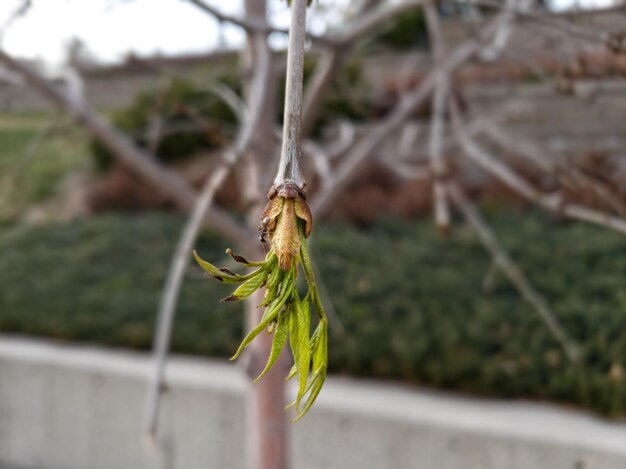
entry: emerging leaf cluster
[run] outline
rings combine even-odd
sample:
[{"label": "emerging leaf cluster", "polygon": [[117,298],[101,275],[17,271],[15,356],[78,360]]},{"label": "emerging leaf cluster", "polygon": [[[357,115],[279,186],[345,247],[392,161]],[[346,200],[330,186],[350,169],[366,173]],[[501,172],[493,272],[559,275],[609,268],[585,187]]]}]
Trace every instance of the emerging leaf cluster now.
[{"label": "emerging leaf cluster", "polygon": [[[230,249],[226,251],[235,261],[255,270],[245,275],[239,275],[227,269],[220,269],[200,258],[194,250],[194,256],[199,265],[212,277],[225,283],[240,284],[234,292],[221,301],[237,301],[247,298],[260,288],[265,287],[265,295],[260,307],[266,308],[260,321],[245,337],[231,360],[236,359],[249,344],[264,330],[274,335],[270,355],[265,368],[255,380],[255,383],[270,370],[278,358],[288,340],[295,362],[286,380],[297,377],[298,388],[297,397],[287,408],[296,407],[296,422],[309,410],[320,392],[326,376],[328,358],[327,349],[328,340],[327,319],[318,293],[306,240],[311,228],[310,214],[303,198],[299,195],[288,197],[273,195],[264,215],[265,226],[271,239],[271,249],[263,262],[250,262],[241,256],[235,255]],[[306,295],[301,299],[296,285],[301,264],[308,287]],[[311,335],[311,307],[318,311],[319,322]]]}]

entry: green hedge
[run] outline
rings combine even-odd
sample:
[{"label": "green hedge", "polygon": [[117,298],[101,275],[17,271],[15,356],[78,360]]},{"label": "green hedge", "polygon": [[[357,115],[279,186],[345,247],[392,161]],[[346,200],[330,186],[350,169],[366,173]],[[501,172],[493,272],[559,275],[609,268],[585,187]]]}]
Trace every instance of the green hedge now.
[{"label": "green hedge", "polygon": [[[480,286],[490,262],[473,233],[459,222],[449,240],[438,236],[429,220],[414,222],[382,221],[364,230],[340,224],[317,227],[313,243],[317,264],[346,333],[330,337],[330,371],[363,376],[375,376],[435,387],[503,397],[530,397],[580,405],[607,415],[626,415],[626,388],[623,368],[626,364],[626,244],[623,237],[600,229],[574,224],[559,224],[539,215],[517,213],[489,217],[502,240],[554,308],[565,329],[583,345],[586,361],[579,367],[571,366],[534,311],[523,302],[504,278],[498,277],[493,293],[485,294]],[[181,228],[181,219],[169,215],[154,214],[130,217],[108,216],[37,228],[18,228],[0,233],[0,327],[2,331],[141,348],[148,347],[152,338],[155,311],[170,257]],[[176,320],[173,348],[180,352],[228,357],[238,345],[242,321],[240,304],[221,304],[216,300],[228,294],[229,287],[204,279],[196,268],[185,283]],[[197,248],[206,259],[223,259],[224,243],[205,233]]]}]

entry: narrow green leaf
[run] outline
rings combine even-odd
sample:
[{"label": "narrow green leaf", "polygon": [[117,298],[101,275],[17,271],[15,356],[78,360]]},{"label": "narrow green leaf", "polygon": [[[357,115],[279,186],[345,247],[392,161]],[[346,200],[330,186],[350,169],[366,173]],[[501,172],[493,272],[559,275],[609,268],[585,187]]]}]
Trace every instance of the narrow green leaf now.
[{"label": "narrow green leaf", "polygon": [[316,341],[316,347],[313,351],[313,374],[306,387],[304,392],[305,402],[304,406],[300,409],[296,406],[298,410],[297,415],[294,421],[295,422],[302,418],[311,407],[319,394],[326,379],[327,365],[327,344],[328,338],[327,325],[327,321],[321,321],[316,330],[318,337]]},{"label": "narrow green leaf", "polygon": [[274,300],[276,296],[281,282],[284,277],[285,272],[277,266],[275,259],[272,265],[272,269],[269,275],[266,285],[266,293],[265,297],[263,301],[259,306],[266,306]]},{"label": "narrow green leaf", "polygon": [[320,331],[318,340],[316,342],[316,348],[312,350],[313,356],[313,369],[316,373],[318,369],[327,368],[327,350],[328,338],[327,321],[321,321],[318,327]]},{"label": "narrow green leaf", "polygon": [[316,328],[313,334],[310,339],[309,344],[310,342],[310,348],[313,352],[317,347],[317,344],[319,340],[320,332],[320,331],[322,327],[322,323],[320,322]]},{"label": "narrow green leaf", "polygon": [[[294,361],[294,364],[292,368],[292,371],[295,370],[294,375],[298,372],[299,356],[300,349],[299,346],[299,336],[298,325],[299,317],[295,308],[292,308],[290,312],[291,313],[288,318],[289,330],[289,336],[290,348],[291,348]],[[290,373],[289,377],[293,377],[291,371]]]},{"label": "narrow green leaf", "polygon": [[311,392],[305,403],[304,407],[299,411],[296,417],[292,422],[297,422],[306,414],[313,404],[318,396],[322,388],[325,381],[326,375],[325,370],[324,373],[316,375],[315,379],[314,384],[311,388]]},{"label": "narrow green leaf", "polygon": [[299,378],[298,380],[299,386],[296,402],[296,407],[298,407],[305,390],[308,377],[311,359],[311,351],[309,347],[310,319],[309,315],[303,307],[296,292],[294,292],[294,299],[295,311],[298,317],[296,333],[298,337],[298,358],[297,365]]},{"label": "narrow green leaf", "polygon": [[269,266],[264,265],[255,271],[245,275],[234,274],[227,269],[220,269],[199,257],[196,251],[194,249],[193,255],[197,263],[211,276],[227,284],[234,284],[243,282],[256,276],[262,271],[267,270]]},{"label": "narrow green leaf", "polygon": [[192,253],[196,261],[200,266],[203,269],[210,275],[215,278],[226,283],[239,283],[240,281],[237,277],[225,272],[223,272],[219,269],[201,258],[200,257],[195,250]]},{"label": "narrow green leaf", "polygon": [[221,301],[225,301],[240,300],[246,298],[253,294],[261,285],[267,276],[266,270],[260,269],[257,272],[256,276],[253,277],[246,281],[241,285],[228,297]]},{"label": "narrow green leaf", "polygon": [[287,339],[289,327],[288,326],[288,310],[279,314],[278,321],[275,332],[269,359],[264,369],[258,377],[253,381],[256,382],[269,371],[281,353]]},{"label": "narrow green leaf", "polygon": [[269,312],[266,310],[262,319],[256,327],[251,331],[248,334],[243,340],[234,356],[229,359],[231,360],[236,359],[240,354],[262,330],[264,330],[269,324],[278,314],[280,310],[290,296],[289,294],[293,288],[294,284],[293,273],[287,275],[285,282],[283,282],[283,289],[278,300]]},{"label": "narrow green leaf", "polygon": [[288,381],[294,377],[297,373],[297,368],[294,363],[294,365],[291,368],[289,373],[285,380],[286,381]]}]

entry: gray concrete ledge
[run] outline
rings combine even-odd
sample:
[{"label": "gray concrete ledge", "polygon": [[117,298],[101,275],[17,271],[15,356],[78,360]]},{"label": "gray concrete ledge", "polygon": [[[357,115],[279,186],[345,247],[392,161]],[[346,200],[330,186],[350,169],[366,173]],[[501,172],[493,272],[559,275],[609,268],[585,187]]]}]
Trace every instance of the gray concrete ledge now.
[{"label": "gray concrete ledge", "polygon": [[[244,434],[244,394],[249,385],[237,366],[223,361],[173,357],[167,371],[168,392],[163,401],[159,446],[155,449],[141,440],[140,429],[150,359],[146,354],[64,345],[0,336],[0,467],[36,469],[244,468],[245,461]],[[311,414],[293,427],[292,444],[293,468],[409,468],[464,469],[468,468],[519,469],[626,469],[626,423],[610,423],[590,415],[536,403],[476,399],[419,391],[402,386],[330,377]]]}]

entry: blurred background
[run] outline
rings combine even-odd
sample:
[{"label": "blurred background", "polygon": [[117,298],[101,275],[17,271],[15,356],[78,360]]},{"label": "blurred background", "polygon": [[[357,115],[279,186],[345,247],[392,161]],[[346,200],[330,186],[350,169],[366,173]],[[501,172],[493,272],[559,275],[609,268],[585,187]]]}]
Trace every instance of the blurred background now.
[{"label": "blurred background", "polygon": [[[291,456],[293,467],[356,467],[364,457],[366,467],[626,467],[626,330],[626,9],[618,0],[452,1],[315,0],[309,9],[305,85],[303,163],[316,224],[311,245],[330,316],[329,371],[334,380],[295,433]],[[245,378],[231,377],[226,360],[236,350],[244,329],[244,305],[218,302],[230,288],[208,280],[192,265],[183,278],[171,338],[171,352],[193,357],[193,371],[208,377],[204,397],[183,398],[222,413],[219,420],[193,406],[167,400],[160,449],[147,450],[139,441],[148,363],[165,279],[195,197],[222,164],[225,151],[242,141],[246,107],[262,106],[262,122],[220,186],[194,246],[205,258],[230,267],[224,248],[258,253],[257,213],[278,165],[289,9],[284,1],[82,0],[2,0],[0,14],[0,466],[12,468],[137,467],[244,467],[240,443],[218,444],[214,433],[245,431],[242,403],[223,404],[210,383],[235,381],[233,394],[243,396]],[[543,453],[518,445],[517,435],[464,447],[472,426],[442,436],[444,450],[420,418],[389,431],[396,441],[383,438],[395,390],[416,407],[454,406],[457,398],[479,417],[487,398],[496,398],[503,426],[480,433],[515,431],[521,415],[561,412],[584,420],[562,424],[563,441],[536,440]],[[372,398],[382,413],[370,423],[381,452],[368,459],[367,453],[340,438],[369,425],[342,393]],[[122,451],[103,446],[109,430],[137,438]],[[134,384],[106,384],[107,372],[137,374]],[[429,443],[401,440],[416,424]],[[338,446],[332,451],[316,445],[326,433]],[[189,431],[208,427],[207,441],[195,441]],[[396,455],[426,450],[427,462],[414,455],[400,462]],[[90,449],[66,449],[89,434]],[[74,365],[93,377],[85,389]],[[545,426],[553,433],[564,416],[557,414]],[[541,428],[541,420],[522,420],[520,428]],[[100,385],[111,391],[90,403]],[[510,415],[521,400],[532,407]],[[92,347],[105,348],[87,364]],[[410,401],[423,393],[436,401]],[[177,374],[171,384],[191,385]],[[122,408],[133,409],[124,417],[113,417]],[[197,363],[218,363],[207,370]]]}]

